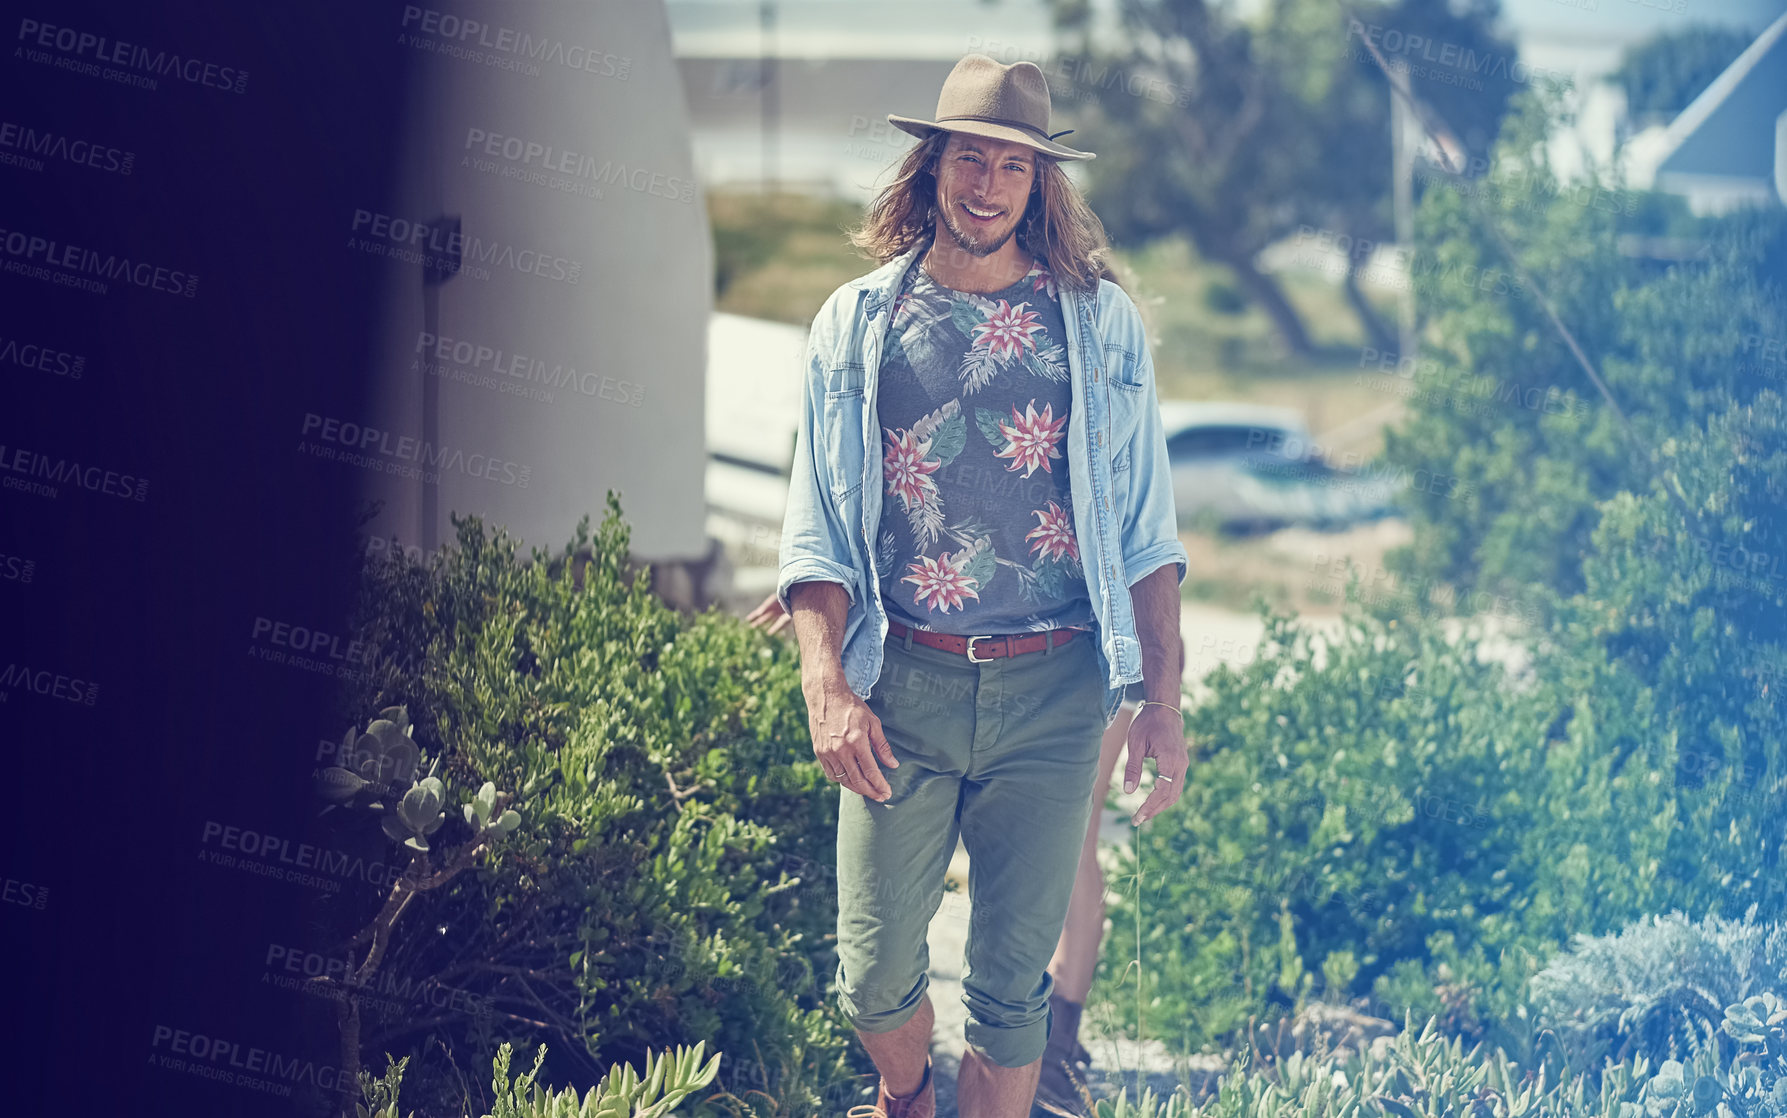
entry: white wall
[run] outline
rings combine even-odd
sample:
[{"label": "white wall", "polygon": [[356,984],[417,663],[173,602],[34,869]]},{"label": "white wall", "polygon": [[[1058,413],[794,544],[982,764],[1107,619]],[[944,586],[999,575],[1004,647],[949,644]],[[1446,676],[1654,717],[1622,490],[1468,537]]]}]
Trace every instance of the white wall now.
[{"label": "white wall", "polygon": [[[417,351],[430,320],[420,264],[393,261],[385,292],[376,424],[418,437],[424,429],[426,362],[438,370],[438,445],[467,454],[467,466],[442,470],[437,509],[427,526],[422,487],[413,480],[370,473],[372,490],[390,505],[371,530],[429,547],[452,537],[448,512],[473,512],[503,524],[531,545],[562,549],[583,512],[599,525],[607,487],[618,488],[636,556],[650,559],[703,553],[705,327],[712,303],[712,249],[704,201],[694,182],[687,113],[662,0],[417,2],[424,14],[401,29],[415,65],[396,196],[365,205],[369,212],[416,221],[454,213],[491,258],[479,263],[467,247],[460,273],[438,288],[437,336],[465,342],[470,362]],[[380,233],[362,214],[356,236],[390,248],[401,239]]]}]

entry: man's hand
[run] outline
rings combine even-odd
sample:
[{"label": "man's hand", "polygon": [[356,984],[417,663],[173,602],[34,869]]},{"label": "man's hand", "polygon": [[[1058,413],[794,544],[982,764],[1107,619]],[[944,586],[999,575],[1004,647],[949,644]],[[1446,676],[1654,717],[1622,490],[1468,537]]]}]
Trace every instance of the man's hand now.
[{"label": "man's hand", "polygon": [[891,769],[899,764],[884,734],[880,721],[863,700],[850,689],[839,674],[803,687],[809,711],[809,727],[816,757],[825,773],[841,775],[841,786],[880,803],[891,797],[891,790],[876,762],[876,756]]},{"label": "man's hand", "polygon": [[768,634],[775,635],[792,624],[792,618],[783,607],[778,596],[773,591],[763,602],[746,616],[747,623],[757,627],[764,627]]},{"label": "man's hand", "polygon": [[1143,771],[1143,758],[1154,757],[1157,779],[1151,792],[1132,818],[1132,826],[1140,828],[1163,810],[1178,802],[1189,767],[1189,752],[1184,737],[1183,715],[1166,707],[1145,704],[1132,719],[1128,736],[1128,759],[1125,770],[1124,789],[1126,794],[1136,791]]}]

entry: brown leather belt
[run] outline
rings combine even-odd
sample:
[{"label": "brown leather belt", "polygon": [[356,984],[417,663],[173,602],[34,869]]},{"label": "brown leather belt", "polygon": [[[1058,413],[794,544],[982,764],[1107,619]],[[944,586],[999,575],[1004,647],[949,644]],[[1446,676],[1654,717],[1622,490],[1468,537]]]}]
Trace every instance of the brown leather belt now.
[{"label": "brown leather belt", "polygon": [[944,651],[967,656],[970,662],[976,663],[1060,646],[1087,630],[1076,628],[1062,628],[1020,635],[985,635],[963,636],[913,629],[889,619],[889,636],[904,638],[910,633],[914,642]]}]

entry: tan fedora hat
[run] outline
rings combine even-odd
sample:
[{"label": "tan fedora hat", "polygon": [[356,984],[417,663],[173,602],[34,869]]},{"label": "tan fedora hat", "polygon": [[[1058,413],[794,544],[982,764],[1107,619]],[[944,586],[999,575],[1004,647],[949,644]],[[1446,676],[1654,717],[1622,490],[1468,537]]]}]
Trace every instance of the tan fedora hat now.
[{"label": "tan fedora hat", "polygon": [[1044,75],[1037,65],[1026,60],[1005,65],[984,54],[972,53],[958,61],[941,88],[934,121],[888,114],[888,122],[921,139],[935,130],[963,133],[1023,144],[1045,155],[1064,160],[1088,160],[1096,157],[1093,153],[1079,151],[1054,142],[1054,136],[1067,135],[1071,130],[1048,134],[1052,104]]}]

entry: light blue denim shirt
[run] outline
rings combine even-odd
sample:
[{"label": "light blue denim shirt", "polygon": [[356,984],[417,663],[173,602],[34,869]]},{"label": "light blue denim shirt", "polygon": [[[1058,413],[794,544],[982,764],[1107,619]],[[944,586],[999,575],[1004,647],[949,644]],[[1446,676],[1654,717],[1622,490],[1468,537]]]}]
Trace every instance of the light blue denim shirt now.
[{"label": "light blue denim shirt", "polygon": [[[1105,725],[1113,722],[1127,685],[1142,679],[1141,654],[1129,587],[1169,561],[1178,563],[1178,583],[1187,576],[1188,554],[1179,540],[1169,464],[1144,325],[1130,297],[1114,283],[1101,281],[1096,295],[1060,287],[1072,384],[1072,410],[1066,440],[1076,537],[1097,626],[1098,660],[1107,682]],[[840,583],[849,594],[841,664],[852,692],[866,699],[880,674],[888,625],[871,540],[880,519],[883,490],[876,379],[894,299],[907,271],[929,246],[928,238],[897,259],[837,289],[818,312],[809,334],[803,371],[804,391],[780,552],[777,597],[791,611],[790,588],[799,581],[820,580]]]}]

